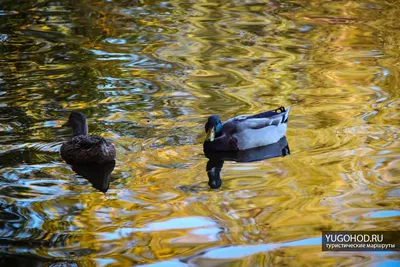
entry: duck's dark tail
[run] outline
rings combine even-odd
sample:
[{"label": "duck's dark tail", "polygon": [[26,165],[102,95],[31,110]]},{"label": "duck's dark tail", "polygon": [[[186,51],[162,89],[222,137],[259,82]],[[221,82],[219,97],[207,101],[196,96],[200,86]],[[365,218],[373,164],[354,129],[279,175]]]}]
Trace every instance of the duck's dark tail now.
[{"label": "duck's dark tail", "polygon": [[287,123],[288,119],[288,114],[290,110],[290,108],[286,108],[286,110],[283,106],[279,107],[279,108],[261,113],[249,117],[247,117],[251,119],[256,118],[268,118],[281,114],[283,115],[281,123]]}]

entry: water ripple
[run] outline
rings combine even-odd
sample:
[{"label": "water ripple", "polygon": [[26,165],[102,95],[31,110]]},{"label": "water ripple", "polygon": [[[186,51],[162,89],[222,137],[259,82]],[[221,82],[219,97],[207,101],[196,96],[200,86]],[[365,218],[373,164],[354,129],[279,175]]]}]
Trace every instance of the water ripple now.
[{"label": "water ripple", "polygon": [[[0,245],[3,255],[0,264],[13,266],[27,263],[81,265],[138,265],[147,263],[178,265],[327,265],[337,262],[347,265],[377,265],[394,263],[393,254],[376,254],[349,253],[321,254],[319,237],[322,230],[348,230],[397,229],[399,186],[399,146],[398,137],[400,72],[398,66],[400,55],[398,27],[399,8],[396,1],[355,1],[344,4],[339,1],[266,1],[188,2],[176,0],[167,2],[131,1],[66,1],[62,2],[29,0],[21,2],[4,1],[0,15]],[[220,190],[209,190],[202,147],[205,120],[211,114],[217,114],[224,120],[240,114],[252,114],[281,106],[292,106],[287,137],[291,145],[292,156],[251,163],[226,162],[222,174],[225,183]],[[72,132],[62,127],[70,111],[83,111],[87,116],[90,131],[110,139],[116,146],[118,157],[107,194],[99,192],[63,162],[58,153],[61,143],[70,138]]]}]

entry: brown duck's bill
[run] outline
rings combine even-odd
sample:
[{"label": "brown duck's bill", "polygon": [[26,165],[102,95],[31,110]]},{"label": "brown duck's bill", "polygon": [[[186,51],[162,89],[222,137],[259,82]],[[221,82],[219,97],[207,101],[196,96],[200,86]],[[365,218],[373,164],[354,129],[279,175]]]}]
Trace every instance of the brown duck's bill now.
[{"label": "brown duck's bill", "polygon": [[62,127],[69,127],[70,125],[69,121],[65,122],[63,125],[62,123]]}]

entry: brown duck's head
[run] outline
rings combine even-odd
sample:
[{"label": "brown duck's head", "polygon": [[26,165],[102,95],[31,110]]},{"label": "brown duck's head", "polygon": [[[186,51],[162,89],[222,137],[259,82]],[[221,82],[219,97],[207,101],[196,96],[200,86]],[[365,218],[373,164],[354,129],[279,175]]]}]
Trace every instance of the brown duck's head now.
[{"label": "brown duck's head", "polygon": [[71,112],[71,113],[68,120],[63,126],[71,127],[73,131],[73,136],[84,135],[88,135],[88,127],[85,116],[83,113],[79,112]]}]

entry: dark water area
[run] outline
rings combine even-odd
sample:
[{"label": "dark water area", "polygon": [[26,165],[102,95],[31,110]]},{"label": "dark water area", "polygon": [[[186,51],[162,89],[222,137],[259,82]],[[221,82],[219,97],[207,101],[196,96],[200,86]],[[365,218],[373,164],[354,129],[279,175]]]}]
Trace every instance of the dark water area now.
[{"label": "dark water area", "polygon": [[[400,33],[399,28],[400,2],[371,0],[349,1],[260,1],[256,0],[214,1],[28,1],[0,1],[0,266],[128,266],[146,264],[178,266],[237,266],[294,265],[391,266],[399,263],[399,253],[343,252],[321,252],[321,230],[399,230],[400,174],[400,147],[398,136],[400,121]],[[291,155],[252,162],[225,161],[220,174],[223,180],[221,188],[212,191],[208,186],[207,159],[203,152],[204,124],[210,114],[218,114],[223,121],[239,114],[255,114],[280,107],[291,107],[287,138]],[[86,113],[90,131],[111,140],[117,149],[117,159],[111,175],[98,188],[62,160],[59,153],[60,145],[71,137],[71,131],[62,127],[72,110]]]}]

